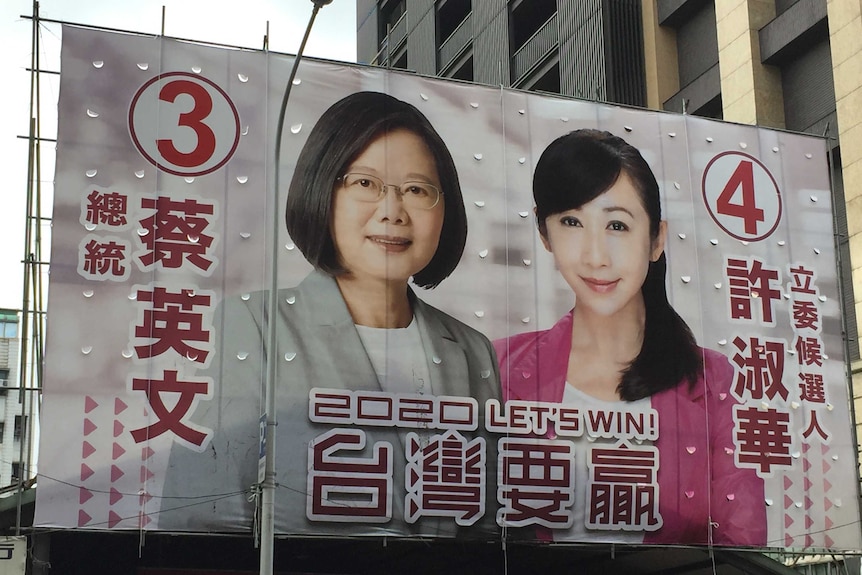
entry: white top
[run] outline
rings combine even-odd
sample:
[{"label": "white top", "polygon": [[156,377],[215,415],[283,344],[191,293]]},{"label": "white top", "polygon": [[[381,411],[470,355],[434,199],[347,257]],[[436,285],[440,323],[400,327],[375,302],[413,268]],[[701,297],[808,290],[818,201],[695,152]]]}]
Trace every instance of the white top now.
[{"label": "white top", "polygon": [[[589,489],[589,469],[587,465],[591,447],[609,447],[617,444],[619,440],[615,438],[588,438],[588,432],[585,428],[583,436],[570,438],[574,445],[575,503],[573,507],[574,521],[572,527],[566,530],[558,529],[553,530],[554,541],[597,541],[621,543],[642,543],[644,539],[644,531],[606,530],[586,529]],[[641,412],[645,413],[652,409],[649,397],[631,402],[601,400],[587,394],[566,383],[561,404],[577,406],[582,414],[589,410],[602,411],[618,411],[623,410],[633,413]],[[652,445],[651,441],[644,441],[639,445]]]},{"label": "white top", "polygon": [[422,341],[415,315],[407,328],[377,328],[355,325],[363,345],[369,357],[383,392],[401,393],[433,394],[425,351]]}]

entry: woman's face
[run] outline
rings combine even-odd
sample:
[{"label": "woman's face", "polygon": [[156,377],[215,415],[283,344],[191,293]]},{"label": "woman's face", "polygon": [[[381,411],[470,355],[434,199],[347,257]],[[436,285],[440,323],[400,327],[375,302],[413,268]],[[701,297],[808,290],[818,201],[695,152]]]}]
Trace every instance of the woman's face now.
[{"label": "woman's face", "polygon": [[647,275],[649,262],[657,260],[663,250],[666,233],[666,222],[661,222],[658,236],[654,241],[650,236],[650,221],[639,195],[628,175],[623,172],[613,186],[590,202],[578,208],[551,215],[545,220],[546,232],[542,239],[546,249],[553,253],[557,267],[575,294],[577,308],[604,316],[611,316],[642,304],[641,288]]},{"label": "woman's face", "polygon": [[[404,282],[427,265],[436,253],[444,218],[444,197],[431,209],[405,207],[404,203],[394,187],[387,187],[384,197],[375,202],[360,201],[352,197],[339,182],[334,191],[331,231],[340,262],[354,278]],[[400,129],[385,133],[373,140],[359,156],[345,169],[345,173],[359,173],[379,178],[387,185],[399,186],[406,181],[428,183],[440,189],[441,185],[433,155],[422,138],[407,130]]]}]

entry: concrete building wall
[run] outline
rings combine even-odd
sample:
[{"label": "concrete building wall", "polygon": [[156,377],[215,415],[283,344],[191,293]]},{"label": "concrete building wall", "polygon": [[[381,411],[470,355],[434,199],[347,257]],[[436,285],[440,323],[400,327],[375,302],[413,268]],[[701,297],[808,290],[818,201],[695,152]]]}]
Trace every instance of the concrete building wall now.
[{"label": "concrete building wall", "polygon": [[407,49],[408,69],[424,75],[436,75],[436,36],[435,19],[436,15],[434,0],[407,0]]},{"label": "concrete building wall", "polygon": [[647,107],[653,109],[662,109],[662,104],[673,96],[680,88],[679,75],[679,67],[677,55],[676,31],[668,27],[660,26],[657,5],[653,2],[643,2],[644,57],[645,63],[646,103]]},{"label": "concrete building wall", "polygon": [[357,62],[363,64],[369,64],[373,62],[376,55],[379,50],[378,39],[379,10],[376,0],[357,0]]},{"label": "concrete building wall", "polygon": [[776,16],[774,0],[717,0],[715,4],[723,112],[724,120],[778,128],[784,128],[784,116],[780,72],[775,68],[761,63],[758,31]]},{"label": "concrete building wall", "polygon": [[560,38],[560,58],[561,90],[563,94],[589,99],[606,100],[608,95],[605,71],[605,49],[603,33],[603,12],[602,3],[598,0],[577,1],[567,0],[559,0],[557,19]]},{"label": "concrete building wall", "polygon": [[[22,414],[22,407],[19,401],[18,383],[19,365],[19,342],[17,337],[4,337],[0,336],[0,369],[5,374],[8,370],[8,377],[1,378],[5,381],[0,381],[0,422],[3,428],[2,437],[0,437],[0,487],[7,486],[12,483],[12,463],[21,461],[20,446],[20,441],[14,437],[14,431],[15,417]],[[4,318],[8,316],[3,313]],[[31,432],[28,428],[27,433]]]},{"label": "concrete building wall", "polygon": [[510,52],[509,40],[507,0],[486,0],[473,3],[473,18],[474,34],[473,47],[474,69],[474,80],[478,83],[509,86],[510,80],[510,60],[508,56]]},{"label": "concrete building wall", "polygon": [[[828,0],[827,5],[829,28],[829,39],[832,61],[839,140],[841,147],[841,168],[845,194],[848,233],[850,245],[850,263],[854,291],[857,322],[862,316],[862,3],[858,0]],[[852,367],[853,394],[856,413],[862,415],[862,362],[858,361]],[[857,437],[862,437],[862,425],[857,415]],[[858,349],[859,341],[849,342]]]}]

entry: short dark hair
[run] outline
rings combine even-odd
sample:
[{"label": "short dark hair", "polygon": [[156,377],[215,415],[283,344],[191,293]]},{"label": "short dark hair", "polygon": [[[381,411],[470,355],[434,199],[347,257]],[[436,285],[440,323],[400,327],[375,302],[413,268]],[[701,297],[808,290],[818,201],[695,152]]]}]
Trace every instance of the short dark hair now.
[{"label": "short dark hair", "polygon": [[413,276],[414,283],[424,288],[433,288],[454,271],[463,253],[467,234],[467,220],[457,170],[447,146],[425,116],[414,106],[383,93],[375,92],[358,92],[345,97],[328,108],[316,123],[300,153],[289,188],[285,217],[287,229],[295,244],[314,267],[334,276],[346,272],[337,254],[331,231],[331,215],[334,187],[351,163],[380,135],[398,129],[408,130],[423,139],[434,158],[443,194],[444,219],[437,250],[428,265]]},{"label": "short dark hair", "polygon": [[[546,219],[553,214],[579,208],[607,191],[623,173],[628,176],[636,189],[650,221],[650,237],[654,242],[658,237],[661,219],[661,208],[659,187],[653,172],[638,150],[623,139],[608,132],[582,128],[554,140],[543,152],[536,166],[533,182],[533,191],[539,230],[546,237]],[[632,401],[646,397],[686,381],[694,385],[702,365],[702,357],[691,330],[668,302],[665,282],[666,272],[666,258],[663,252],[656,262],[651,262],[642,289],[646,312],[644,338],[641,351],[624,372],[617,390],[623,400]]]}]

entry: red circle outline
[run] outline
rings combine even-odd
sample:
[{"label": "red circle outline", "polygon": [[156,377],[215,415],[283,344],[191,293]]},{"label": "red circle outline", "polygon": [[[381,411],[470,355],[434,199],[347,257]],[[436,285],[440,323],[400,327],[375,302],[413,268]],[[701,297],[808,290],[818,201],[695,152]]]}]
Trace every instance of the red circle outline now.
[{"label": "red circle outline", "polygon": [[[707,164],[703,171],[701,189],[703,202],[710,216],[717,225],[728,235],[740,241],[760,241],[770,236],[777,228],[780,222],[783,211],[783,203],[780,189],[775,179],[768,168],[758,158],[746,153],[733,150],[729,150],[715,155]],[[718,217],[714,214],[707,197],[706,188],[706,177],[711,166],[720,158],[728,155],[742,156],[751,160],[761,167],[769,177],[773,184],[778,200],[778,215],[772,227],[762,235],[755,238],[745,237],[741,237],[730,231],[719,221]]]},{"label": "red circle outline", "polygon": [[[173,175],[188,177],[195,177],[208,174],[217,170],[226,164],[234,154],[238,146],[241,134],[239,114],[234,104],[226,92],[219,86],[204,76],[187,72],[175,71],[158,75],[145,82],[138,90],[130,103],[128,115],[128,125],[131,138],[135,146],[141,155],[160,170]],[[134,112],[137,102],[145,90],[152,84],[164,78],[173,76],[181,76],[193,78],[205,82],[211,86],[224,97],[233,113],[236,127],[235,137],[232,147],[223,159],[216,165],[206,170],[195,172],[180,172],[162,165],[145,151],[136,134],[133,120]]]}]

